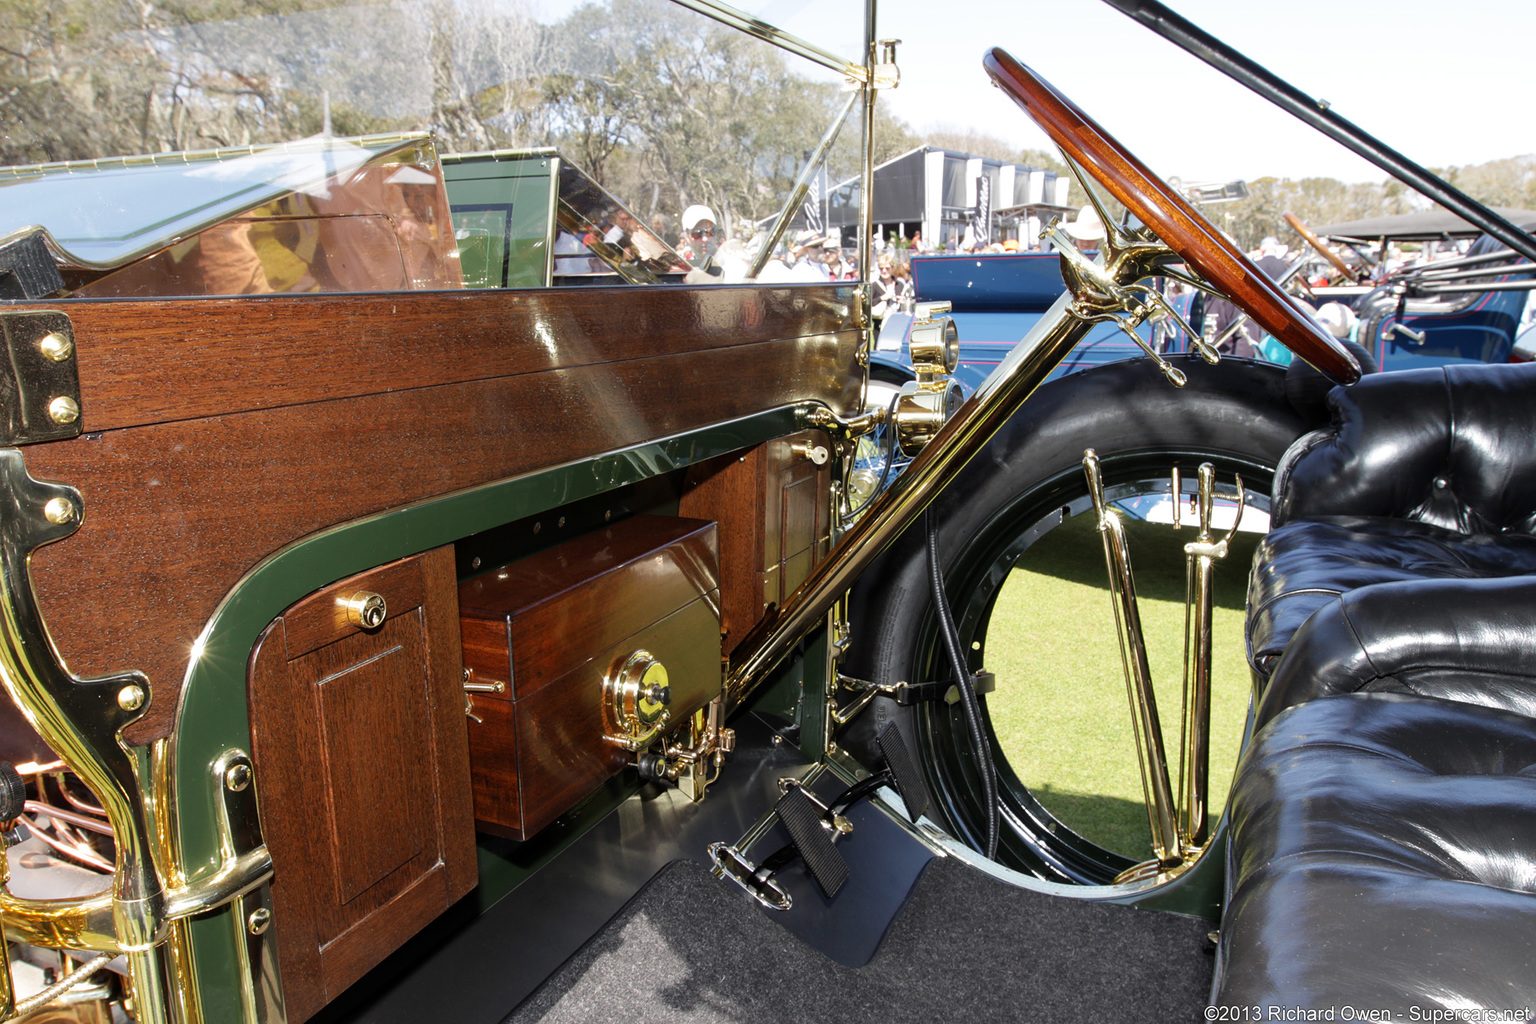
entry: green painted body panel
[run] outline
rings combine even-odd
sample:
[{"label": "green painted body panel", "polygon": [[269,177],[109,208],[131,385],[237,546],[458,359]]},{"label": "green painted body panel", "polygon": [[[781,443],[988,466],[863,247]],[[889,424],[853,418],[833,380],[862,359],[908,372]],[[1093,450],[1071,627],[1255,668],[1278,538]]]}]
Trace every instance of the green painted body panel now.
[{"label": "green painted body panel", "polygon": [[508,288],[541,287],[549,284],[556,158],[551,155],[477,155],[469,157],[444,157],[443,170],[465,286],[473,288]]}]

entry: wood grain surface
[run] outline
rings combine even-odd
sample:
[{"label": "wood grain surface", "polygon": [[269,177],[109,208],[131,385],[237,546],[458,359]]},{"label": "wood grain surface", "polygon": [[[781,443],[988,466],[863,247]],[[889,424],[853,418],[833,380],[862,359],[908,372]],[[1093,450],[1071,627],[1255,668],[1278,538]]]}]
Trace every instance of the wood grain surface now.
[{"label": "wood grain surface", "polygon": [[[385,566],[318,593],[291,609],[267,631],[252,658],[249,680],[253,750],[263,825],[274,860],[274,917],[290,1021],[306,1019],[475,885],[476,874],[467,744],[459,679],[455,574],[451,547]],[[338,597],[357,588],[382,594],[391,614],[378,630],[362,630],[331,615]],[[334,623],[326,636],[316,626],[326,620]]]},{"label": "wood grain surface", "polygon": [[138,668],[152,679],[153,702],[127,736],[138,744],[169,734],[193,642],[221,598],[263,557],[319,530],[431,497],[815,398],[843,411],[857,403],[859,333],[852,322],[852,287],[829,285],[797,288],[595,289],[127,302],[61,302],[77,331],[86,435],[27,449],[29,472],[80,488],[86,511],[78,534],[35,553],[32,572],[45,620],[68,667],[82,677]]},{"label": "wood grain surface", "polygon": [[513,685],[506,694],[474,694],[477,721],[468,728],[476,820],[483,829],[521,840],[533,835],[633,760],[633,754],[605,737],[609,720],[604,682],[615,666],[642,648],[661,661],[669,673],[671,721],[679,725],[722,690],[716,523],[680,517],[640,515],[588,533],[465,581],[459,588],[460,614],[470,641],[464,648],[465,664],[476,675],[511,677]]}]

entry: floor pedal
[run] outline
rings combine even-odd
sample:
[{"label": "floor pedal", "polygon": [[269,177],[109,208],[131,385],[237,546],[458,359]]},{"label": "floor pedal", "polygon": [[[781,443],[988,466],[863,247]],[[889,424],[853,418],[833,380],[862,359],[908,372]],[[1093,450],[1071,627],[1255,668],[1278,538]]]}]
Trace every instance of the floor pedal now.
[{"label": "floor pedal", "polygon": [[915,822],[924,814],[930,805],[931,797],[920,767],[909,751],[895,724],[891,722],[877,735],[877,743],[884,757],[895,787],[901,795],[910,819]]},{"label": "floor pedal", "polygon": [[823,824],[823,811],[802,788],[797,786],[789,790],[777,803],[776,810],[780,821],[790,836],[796,850],[825,896],[832,898],[848,879],[847,863],[833,844],[832,834]]}]

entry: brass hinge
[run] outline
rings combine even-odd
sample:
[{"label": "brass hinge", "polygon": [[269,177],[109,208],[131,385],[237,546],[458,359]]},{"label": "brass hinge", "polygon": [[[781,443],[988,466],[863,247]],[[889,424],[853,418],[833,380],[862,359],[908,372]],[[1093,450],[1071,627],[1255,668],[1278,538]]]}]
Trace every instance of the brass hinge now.
[{"label": "brass hinge", "polygon": [[9,447],[72,438],[82,433],[82,415],[80,389],[73,330],[66,313],[48,310],[0,310],[0,332],[8,362],[0,370],[0,446]]}]

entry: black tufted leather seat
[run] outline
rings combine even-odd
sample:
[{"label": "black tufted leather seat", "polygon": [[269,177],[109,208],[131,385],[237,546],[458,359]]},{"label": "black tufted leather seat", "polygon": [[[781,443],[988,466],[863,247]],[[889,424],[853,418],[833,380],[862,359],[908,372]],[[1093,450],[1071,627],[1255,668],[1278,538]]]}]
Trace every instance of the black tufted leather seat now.
[{"label": "black tufted leather seat", "polygon": [[1277,479],[1272,531],[1259,548],[1249,589],[1250,655],[1259,689],[1254,739],[1242,758],[1229,805],[1229,870],[1214,995],[1221,1005],[1321,1009],[1393,1010],[1399,1019],[1429,1019],[1430,1009],[1490,1008],[1531,1013],[1536,1000],[1536,646],[1536,366],[1461,366],[1374,377],[1329,394],[1334,426],[1301,439],[1287,454]]},{"label": "black tufted leather seat", "polygon": [[1281,713],[1249,747],[1235,782],[1231,804],[1229,896],[1221,930],[1213,999],[1220,1005],[1324,1009],[1365,1008],[1392,1009],[1399,1019],[1432,1019],[1412,1009],[1479,1007],[1520,1010],[1536,1004],[1536,720],[1461,702],[1412,696],[1359,693],[1321,698]]},{"label": "black tufted leather seat", "polygon": [[[1261,692],[1293,637],[1313,613],[1351,594],[1350,614],[1383,620],[1403,601],[1428,601],[1437,590],[1416,599],[1413,588],[1423,582],[1507,578],[1536,573],[1536,364],[1488,366],[1468,364],[1366,377],[1351,389],[1335,389],[1329,396],[1333,425],[1305,436],[1287,453],[1277,474],[1271,532],[1257,551],[1249,589],[1248,643],[1250,660]],[[1380,588],[1380,608],[1368,613],[1366,592]],[[1536,618],[1524,638],[1526,649],[1536,649]],[[1442,595],[1446,614],[1456,609],[1456,599]]]},{"label": "black tufted leather seat", "polygon": [[1536,610],[1536,575],[1504,578],[1415,580],[1373,584],[1330,597],[1302,625],[1256,701],[1254,719],[1256,731],[1288,707],[1322,696],[1353,692],[1392,692],[1470,702],[1536,717]]}]

